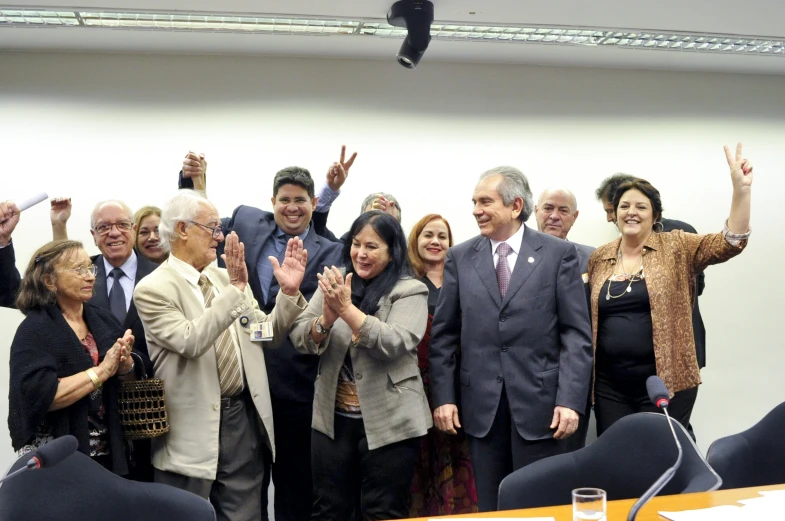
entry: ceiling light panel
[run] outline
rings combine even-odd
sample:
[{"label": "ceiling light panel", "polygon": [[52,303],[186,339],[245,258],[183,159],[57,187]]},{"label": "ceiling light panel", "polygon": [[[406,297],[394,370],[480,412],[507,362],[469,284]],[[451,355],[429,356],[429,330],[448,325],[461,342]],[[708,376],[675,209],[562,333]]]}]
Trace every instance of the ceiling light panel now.
[{"label": "ceiling light panel", "polygon": [[[390,25],[384,20],[362,19],[327,19],[292,17],[275,15],[242,16],[186,13],[89,11],[39,10],[0,8],[0,27],[70,27],[173,31],[313,35],[346,35],[403,38],[407,36],[407,29]],[[480,26],[444,23],[435,23],[430,27],[433,40],[490,42],[571,46],[613,47],[631,49],[785,57],[785,39],[735,35],[674,33],[579,27],[505,26]]]}]

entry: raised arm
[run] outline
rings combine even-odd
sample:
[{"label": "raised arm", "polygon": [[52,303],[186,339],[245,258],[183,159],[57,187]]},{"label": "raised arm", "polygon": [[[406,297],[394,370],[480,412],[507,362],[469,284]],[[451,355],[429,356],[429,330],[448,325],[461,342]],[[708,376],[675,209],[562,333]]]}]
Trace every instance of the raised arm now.
[{"label": "raised arm", "polygon": [[67,228],[67,223],[71,215],[72,206],[70,198],[52,198],[50,201],[50,217],[52,229],[53,240],[63,240],[68,239]]},{"label": "raised arm", "polygon": [[738,142],[734,155],[726,145],[724,148],[730,172],[733,190],[731,207],[727,225],[732,234],[746,234],[749,230],[751,199],[751,186],[753,179],[753,168],[750,162],[742,156],[742,143]]},{"label": "raised arm", "polygon": [[189,151],[184,158],[181,171],[180,170],[178,187],[181,189],[192,189],[202,191],[206,194],[206,177],[207,163],[204,154]]}]

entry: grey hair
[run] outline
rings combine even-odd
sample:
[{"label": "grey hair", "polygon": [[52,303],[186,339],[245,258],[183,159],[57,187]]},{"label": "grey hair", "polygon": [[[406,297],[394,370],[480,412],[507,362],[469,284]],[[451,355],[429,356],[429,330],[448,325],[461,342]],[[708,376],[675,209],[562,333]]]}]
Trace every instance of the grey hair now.
[{"label": "grey hair", "polygon": [[366,208],[373,203],[373,202],[378,196],[382,196],[386,199],[390,201],[394,202],[398,209],[398,220],[401,221],[402,210],[400,204],[396,198],[392,194],[381,192],[375,192],[370,194],[363,200],[361,208],[361,214],[366,212]]},{"label": "grey hair", "polygon": [[97,215],[101,208],[107,205],[115,205],[120,207],[127,213],[129,221],[133,224],[134,220],[134,213],[128,205],[122,201],[118,200],[106,200],[100,202],[96,204],[91,214],[90,227],[94,230],[96,225]]},{"label": "grey hair", "polygon": [[560,187],[552,187],[544,190],[540,195],[538,199],[538,205],[541,205],[544,197],[549,194],[561,193],[567,197],[570,201],[571,208],[571,212],[574,212],[578,210],[577,204],[577,200],[573,192],[566,188]]},{"label": "grey hair", "polygon": [[187,222],[188,227],[192,226],[192,223],[188,222],[196,219],[202,205],[206,205],[213,206],[211,202],[206,198],[203,192],[187,189],[182,189],[173,198],[169,200],[162,210],[161,217],[161,222],[159,228],[160,232],[161,246],[167,251],[171,251],[171,245],[179,239],[176,230],[176,226],[178,222]]},{"label": "grey hair", "polygon": [[499,184],[497,190],[501,197],[505,206],[509,206],[513,204],[514,200],[519,197],[523,199],[523,207],[519,217],[522,222],[526,222],[530,216],[534,209],[533,197],[528,180],[524,174],[519,170],[510,166],[500,166],[491,169],[485,172],[480,176],[480,180],[493,176],[498,175],[502,176],[502,180]]}]

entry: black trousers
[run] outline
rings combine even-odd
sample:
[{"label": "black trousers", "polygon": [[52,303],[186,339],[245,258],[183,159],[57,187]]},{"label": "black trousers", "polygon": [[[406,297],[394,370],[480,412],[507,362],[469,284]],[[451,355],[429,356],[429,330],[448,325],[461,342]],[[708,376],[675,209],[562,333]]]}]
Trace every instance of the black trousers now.
[{"label": "black trousers", "polygon": [[490,430],[485,437],[479,438],[468,436],[480,512],[497,511],[499,486],[504,477],[516,470],[544,458],[563,453],[568,449],[567,440],[557,440],[553,438],[541,440],[526,440],[520,436],[513,421],[505,389],[503,389],[495,417]]},{"label": "black trousers", "polygon": [[[648,396],[645,379],[628,381],[611,379],[598,373],[595,382],[595,404],[594,409],[597,422],[597,435],[599,436],[614,423],[625,416],[640,412],[661,412],[651,401]],[[694,435],[689,427],[691,414],[697,397],[698,387],[675,393],[668,408],[669,415],[676,420],[689,431],[694,440]]]},{"label": "black trousers", "polygon": [[272,397],[271,401],[274,421],[276,453],[275,463],[270,464],[272,457],[268,449],[265,455],[266,468],[262,490],[263,520],[267,521],[268,491],[271,474],[274,487],[274,509],[276,521],[307,521],[311,516],[312,499],[311,460],[311,440],[312,402],[305,403],[283,400]]},{"label": "black trousers", "polygon": [[373,450],[369,450],[362,419],[349,418],[335,414],[335,440],[320,432],[312,429],[312,445],[313,505],[311,519],[321,521],[382,520],[408,518],[411,483],[420,448],[420,438],[413,438],[390,444]]}]

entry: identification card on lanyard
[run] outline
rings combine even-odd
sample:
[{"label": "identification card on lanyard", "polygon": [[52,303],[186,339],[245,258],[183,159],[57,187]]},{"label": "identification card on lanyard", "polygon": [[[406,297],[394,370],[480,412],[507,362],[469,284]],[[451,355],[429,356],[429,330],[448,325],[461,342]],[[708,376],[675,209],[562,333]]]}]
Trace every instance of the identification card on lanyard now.
[{"label": "identification card on lanyard", "polygon": [[271,322],[264,322],[260,323],[255,323],[251,325],[250,337],[251,341],[258,342],[271,341],[273,338],[273,330]]}]

